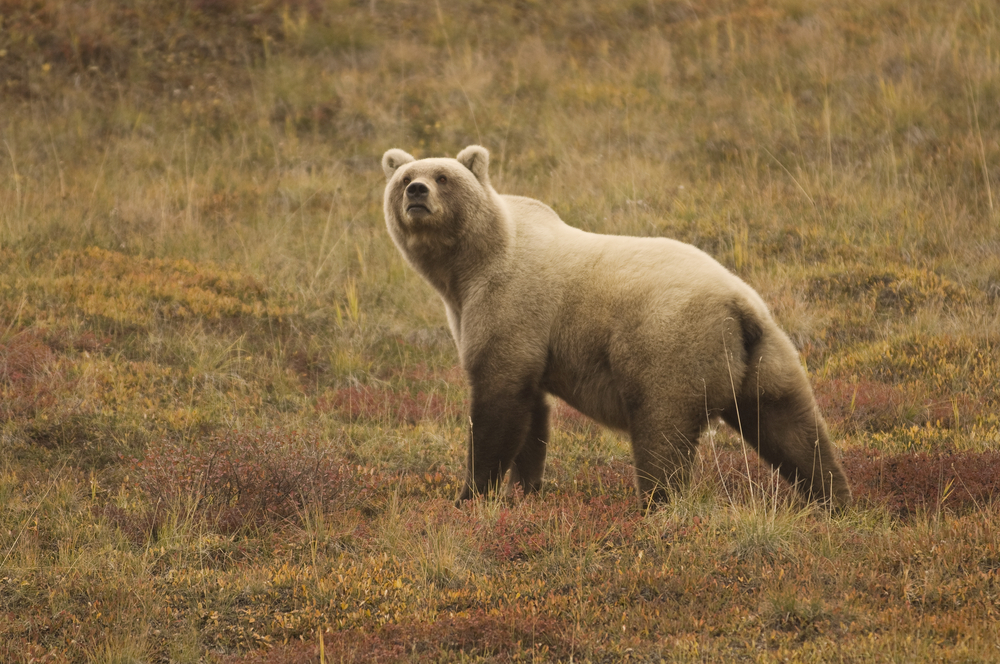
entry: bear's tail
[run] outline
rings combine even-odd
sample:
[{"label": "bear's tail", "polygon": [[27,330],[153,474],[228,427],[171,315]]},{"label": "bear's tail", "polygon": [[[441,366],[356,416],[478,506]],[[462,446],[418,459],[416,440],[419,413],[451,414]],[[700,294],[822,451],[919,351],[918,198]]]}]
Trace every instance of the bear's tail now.
[{"label": "bear's tail", "polygon": [[734,320],[738,323],[744,354],[744,361],[749,361],[755,349],[763,336],[764,329],[756,312],[735,304],[732,308],[732,313]]}]

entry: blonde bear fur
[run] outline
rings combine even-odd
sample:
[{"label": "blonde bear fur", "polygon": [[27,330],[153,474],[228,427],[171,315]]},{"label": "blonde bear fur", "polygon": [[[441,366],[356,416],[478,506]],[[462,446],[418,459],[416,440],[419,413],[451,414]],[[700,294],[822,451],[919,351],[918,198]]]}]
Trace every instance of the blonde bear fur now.
[{"label": "blonde bear fur", "polygon": [[387,179],[383,208],[389,233],[407,262],[435,288],[445,303],[448,322],[471,387],[471,423],[465,484],[458,501],[497,489],[510,470],[509,486],[521,485],[526,493],[540,489],[549,435],[547,394],[555,395],[593,419],[631,435],[636,487],[643,502],[664,500],[688,478],[698,437],[711,420],[721,417],[807,497],[837,507],[850,503],[851,491],[795,350],[755,291],[698,248],[670,239],[591,234],[566,225],[551,208],[534,199],[498,194],[489,183],[489,151],[474,144],[453,158],[416,159],[400,149],[387,150],[381,162]]}]

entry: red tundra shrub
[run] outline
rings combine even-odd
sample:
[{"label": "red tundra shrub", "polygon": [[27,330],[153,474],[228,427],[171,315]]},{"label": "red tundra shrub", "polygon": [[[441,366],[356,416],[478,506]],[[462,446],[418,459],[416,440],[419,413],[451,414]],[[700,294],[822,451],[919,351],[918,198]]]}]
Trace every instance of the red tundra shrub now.
[{"label": "red tundra shrub", "polygon": [[945,396],[932,390],[920,383],[891,384],[886,382],[867,380],[838,379],[819,381],[816,385],[816,399],[821,411],[831,425],[845,433],[855,433],[860,431],[883,432],[906,426],[932,424],[946,428],[954,427],[961,421],[975,418],[982,410],[967,394]]},{"label": "red tundra shrub", "polygon": [[433,659],[443,653],[460,653],[472,659],[481,657],[498,662],[513,661],[513,655],[534,651],[544,660],[560,660],[569,657],[573,650],[568,635],[572,634],[572,626],[557,618],[534,615],[528,610],[516,606],[498,614],[488,613],[482,609],[445,617],[432,623],[412,622],[386,625],[371,633],[358,632],[329,635],[326,644],[326,660],[336,662],[352,662],[397,661],[422,655]]},{"label": "red tundra shrub", "polygon": [[42,409],[55,406],[60,392],[65,393],[73,388],[77,382],[68,377],[68,362],[61,360],[63,355],[74,352],[98,352],[107,342],[88,331],[75,332],[65,329],[41,330],[33,327],[14,333],[8,331],[0,337],[0,422],[16,418],[32,418]]},{"label": "red tundra shrub", "polygon": [[321,397],[317,402],[317,409],[321,412],[334,412],[351,421],[364,420],[378,420],[393,423],[415,424],[419,421],[458,417],[460,413],[458,407],[449,403],[443,394],[423,391],[412,394],[376,386],[367,385],[342,388]]},{"label": "red tundra shrub", "polygon": [[135,462],[138,486],[146,495],[151,505],[185,505],[193,502],[198,512],[214,514],[224,531],[236,531],[248,523],[261,519],[276,518],[281,519],[295,516],[305,501],[318,501],[323,505],[347,509],[362,506],[374,490],[376,478],[371,472],[330,453],[314,435],[293,431],[255,430],[226,432],[195,444],[161,441],[150,444],[144,458]]},{"label": "red tundra shrub", "polygon": [[54,389],[63,382],[55,367],[57,356],[36,331],[26,330],[0,339],[0,421],[21,417],[30,417],[42,408],[55,403]]},{"label": "red tundra shrub", "polygon": [[[870,449],[847,448],[841,458],[856,501],[863,506],[884,506],[897,515],[906,517],[919,512],[941,508],[958,512],[976,509],[1000,496],[1000,451],[935,453],[920,452],[892,454]],[[706,455],[706,465],[702,472],[712,481],[721,484],[718,489],[737,501],[746,500],[751,490],[758,492],[763,490],[784,500],[794,500],[795,496],[787,482],[777,479],[773,469],[753,453],[745,455],[735,450],[719,449],[713,457]]]},{"label": "red tundra shrub", "polygon": [[847,449],[842,459],[847,475],[851,481],[856,500],[866,503],[884,505],[901,516],[940,508],[957,511],[976,509],[1000,496],[1000,451],[975,452],[933,453],[920,452],[889,455],[870,449]]}]

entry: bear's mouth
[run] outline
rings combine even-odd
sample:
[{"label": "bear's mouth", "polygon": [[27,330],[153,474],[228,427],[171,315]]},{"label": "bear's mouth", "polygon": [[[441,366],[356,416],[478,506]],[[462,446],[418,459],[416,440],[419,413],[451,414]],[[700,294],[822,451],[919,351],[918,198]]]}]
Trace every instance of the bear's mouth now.
[{"label": "bear's mouth", "polygon": [[415,203],[407,206],[405,212],[410,213],[417,211],[422,211],[429,214],[430,210],[427,206],[419,203]]}]

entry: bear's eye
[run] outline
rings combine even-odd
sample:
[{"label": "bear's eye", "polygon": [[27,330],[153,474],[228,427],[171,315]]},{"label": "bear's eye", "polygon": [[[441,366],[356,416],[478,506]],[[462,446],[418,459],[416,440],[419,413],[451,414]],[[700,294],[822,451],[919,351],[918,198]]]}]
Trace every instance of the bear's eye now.
[{"label": "bear's eye", "polygon": [[404,185],[404,186],[409,184],[411,182],[411,178],[409,177],[404,177],[402,181],[402,182]]},{"label": "bear's eye", "polygon": [[442,185],[447,183],[447,177],[443,175],[437,178],[437,182]]}]

